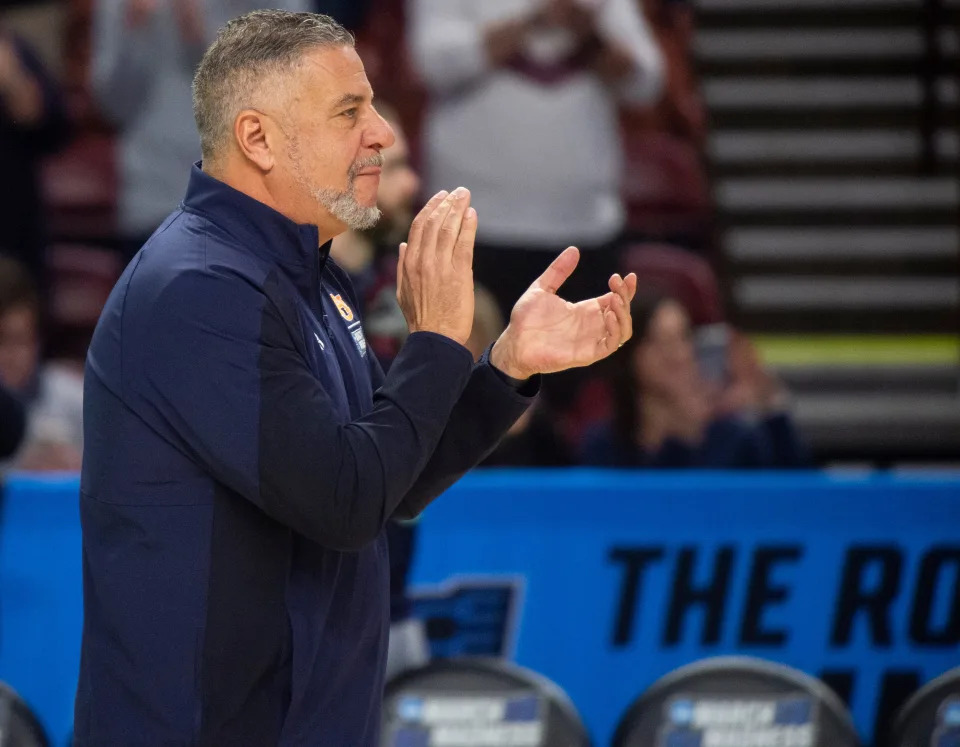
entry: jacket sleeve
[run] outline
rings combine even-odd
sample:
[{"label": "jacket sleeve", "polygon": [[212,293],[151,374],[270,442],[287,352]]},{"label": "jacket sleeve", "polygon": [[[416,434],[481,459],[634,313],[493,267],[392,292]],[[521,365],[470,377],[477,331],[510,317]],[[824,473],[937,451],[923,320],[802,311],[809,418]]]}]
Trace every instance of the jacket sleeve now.
[{"label": "jacket sleeve", "polygon": [[[510,428],[531,404],[539,390],[540,378],[536,377],[517,390],[489,363],[489,349],[474,367],[464,391],[455,405],[443,434],[430,460],[395,512],[395,519],[411,519],[419,515],[425,507],[491,453]],[[374,358],[372,365],[380,369]],[[390,369],[393,374],[396,361]]]},{"label": "jacket sleeve", "polygon": [[5,458],[14,453],[19,445],[24,433],[25,423],[25,415],[21,405],[7,390],[0,386],[0,458]]},{"label": "jacket sleeve", "polygon": [[149,322],[138,329],[129,324],[123,335],[147,335],[141,358],[124,371],[125,399],[172,437],[175,444],[215,479],[255,503],[276,520],[330,549],[355,550],[373,540],[417,480],[435,449],[471,373],[472,361],[468,350],[444,337],[427,333],[412,334],[374,398],[370,413],[351,422],[307,365],[299,320],[286,318],[263,290],[237,276],[207,272],[183,273],[147,304]]}]

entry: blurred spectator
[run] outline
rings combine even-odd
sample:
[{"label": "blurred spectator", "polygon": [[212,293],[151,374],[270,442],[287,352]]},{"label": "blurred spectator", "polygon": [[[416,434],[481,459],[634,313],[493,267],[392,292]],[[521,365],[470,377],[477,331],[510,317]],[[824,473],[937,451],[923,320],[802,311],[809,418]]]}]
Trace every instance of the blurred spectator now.
[{"label": "blurred spectator", "polygon": [[619,182],[623,157],[618,131],[618,103],[655,101],[664,79],[662,57],[635,0],[409,0],[413,56],[431,95],[423,134],[429,192],[461,185],[470,187],[480,219],[480,233],[475,255],[475,276],[494,293],[504,315],[559,250],[574,243],[584,250],[580,266],[563,289],[565,297],[575,300],[605,292],[607,279],[616,269],[617,241],[625,221]]},{"label": "blurred spectator", "polygon": [[41,343],[39,327],[40,307],[37,289],[25,267],[12,260],[0,258],[0,384],[16,396],[26,407],[27,415],[26,435],[20,448],[6,466],[32,470],[77,470],[81,467],[82,444],[82,379],[75,372],[49,364],[41,364]]},{"label": "blurred spectator", "polygon": [[707,116],[693,63],[694,8],[691,0],[638,0],[649,23],[665,58],[666,81],[663,94],[655,106],[629,109],[624,118],[626,126],[671,134],[698,147],[704,144],[707,128]]},{"label": "blurred spectator", "polygon": [[6,458],[15,452],[19,445],[24,433],[25,419],[23,408],[20,402],[0,384],[0,459]]},{"label": "blurred spectator", "polygon": [[44,284],[44,254],[45,246],[43,201],[40,184],[40,166],[43,156],[52,153],[65,143],[69,130],[65,107],[56,83],[44,69],[35,53],[21,40],[0,28],[0,150],[4,163],[4,177],[0,184],[0,253],[15,258],[29,269],[37,283]]},{"label": "blurred spectator", "polygon": [[[480,465],[484,467],[546,467],[567,466],[573,463],[566,446],[557,431],[554,418],[543,398],[539,399],[525,412],[495,449]],[[504,329],[504,322],[495,298],[484,286],[475,285],[475,308],[473,328],[466,345],[478,359],[486,349],[495,342]]]},{"label": "blurred spectator", "polygon": [[[257,0],[97,0],[95,7],[91,83],[95,98],[104,115],[119,129],[119,192],[118,219],[125,257],[130,259],[183,197],[190,163],[200,158],[199,142],[193,117],[191,87],[194,69],[219,28],[232,18],[265,5]],[[311,10],[309,0],[275,0],[268,6],[291,10]]]},{"label": "blurred spectator", "polygon": [[725,468],[798,467],[807,465],[807,457],[787,408],[786,391],[761,365],[748,340],[735,335],[728,351],[726,379],[722,389],[712,384],[700,371],[687,313],[677,301],[647,291],[638,294],[633,303],[634,337],[615,355],[614,405],[612,422],[595,430],[585,441],[583,461],[589,465],[620,467]]},{"label": "blurred spectator", "polygon": [[707,131],[706,108],[694,69],[692,49],[694,27],[692,2],[688,0],[635,0],[649,22],[665,61],[665,83],[663,93],[655,103],[646,106],[626,105],[621,110],[621,129],[624,147],[624,169],[623,192],[627,215],[625,233],[627,240],[666,241],[706,255],[714,250],[713,204],[703,152]]}]

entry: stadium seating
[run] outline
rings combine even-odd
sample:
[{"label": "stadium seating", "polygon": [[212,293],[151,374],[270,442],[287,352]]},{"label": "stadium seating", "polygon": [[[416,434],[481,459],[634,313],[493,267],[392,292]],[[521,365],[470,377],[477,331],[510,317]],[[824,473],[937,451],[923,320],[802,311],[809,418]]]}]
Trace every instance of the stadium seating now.
[{"label": "stadium seating", "polygon": [[712,226],[712,204],[701,155],[694,146],[672,135],[666,133],[625,128],[623,132],[625,157],[623,192],[627,210],[627,234],[633,237],[676,242],[695,248],[704,249],[710,245]]},{"label": "stadium seating", "polygon": [[35,715],[19,695],[7,684],[0,682],[0,747],[47,747],[49,742],[43,728]]},{"label": "stadium seating", "polygon": [[672,747],[706,744],[800,744],[812,747],[857,747],[860,743],[850,716],[839,698],[820,681],[793,669],[761,660],[742,657],[720,657],[688,665],[660,679],[635,702],[623,717],[613,740],[613,747],[649,747],[656,744]]},{"label": "stadium seating", "polygon": [[885,747],[914,747],[918,745],[934,747],[955,747],[960,744],[960,667],[950,671],[929,683],[912,697],[898,713]]},{"label": "stadium seating", "polygon": [[435,743],[430,736],[442,730],[449,738],[456,731],[457,740],[442,742],[469,747],[480,747],[491,744],[509,744],[517,747],[547,745],[551,747],[589,747],[590,742],[581,719],[566,695],[553,683],[539,675],[497,659],[452,659],[435,661],[423,668],[403,673],[387,684],[384,705],[384,721],[381,747],[424,747]]},{"label": "stadium seating", "polygon": [[622,261],[623,272],[636,272],[642,284],[655,286],[675,297],[686,309],[694,326],[718,323],[724,321],[723,303],[717,279],[709,263],[703,258],[672,245],[652,243],[648,244],[636,244],[626,249]]}]

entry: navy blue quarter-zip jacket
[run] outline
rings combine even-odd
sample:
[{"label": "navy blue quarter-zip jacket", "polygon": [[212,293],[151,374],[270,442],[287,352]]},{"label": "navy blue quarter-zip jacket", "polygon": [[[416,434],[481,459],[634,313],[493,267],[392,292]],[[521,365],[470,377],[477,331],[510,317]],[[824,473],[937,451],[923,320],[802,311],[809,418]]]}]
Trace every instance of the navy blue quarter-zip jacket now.
[{"label": "navy blue quarter-zip jacket", "polygon": [[466,348],[431,332],[412,334],[386,377],[367,348],[347,277],[318,246],[317,228],[298,224],[193,167],[186,199],[135,257],[118,282],[102,314],[87,358],[85,392],[85,449],[81,485],[85,619],[75,719],[75,746],[163,745],[372,747],[377,744],[389,617],[389,568],[384,526],[389,517],[413,517],[493,448],[530,401],[485,360],[475,365]]}]

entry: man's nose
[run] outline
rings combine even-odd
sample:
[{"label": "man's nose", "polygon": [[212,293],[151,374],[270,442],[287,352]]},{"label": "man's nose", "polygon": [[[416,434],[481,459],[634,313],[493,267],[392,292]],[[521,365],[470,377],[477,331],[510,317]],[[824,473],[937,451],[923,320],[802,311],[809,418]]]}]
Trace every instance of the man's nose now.
[{"label": "man's nose", "polygon": [[392,146],[396,142],[396,137],[391,126],[379,113],[375,113],[375,119],[371,126],[367,132],[367,142],[364,144],[369,148],[381,151]]}]

